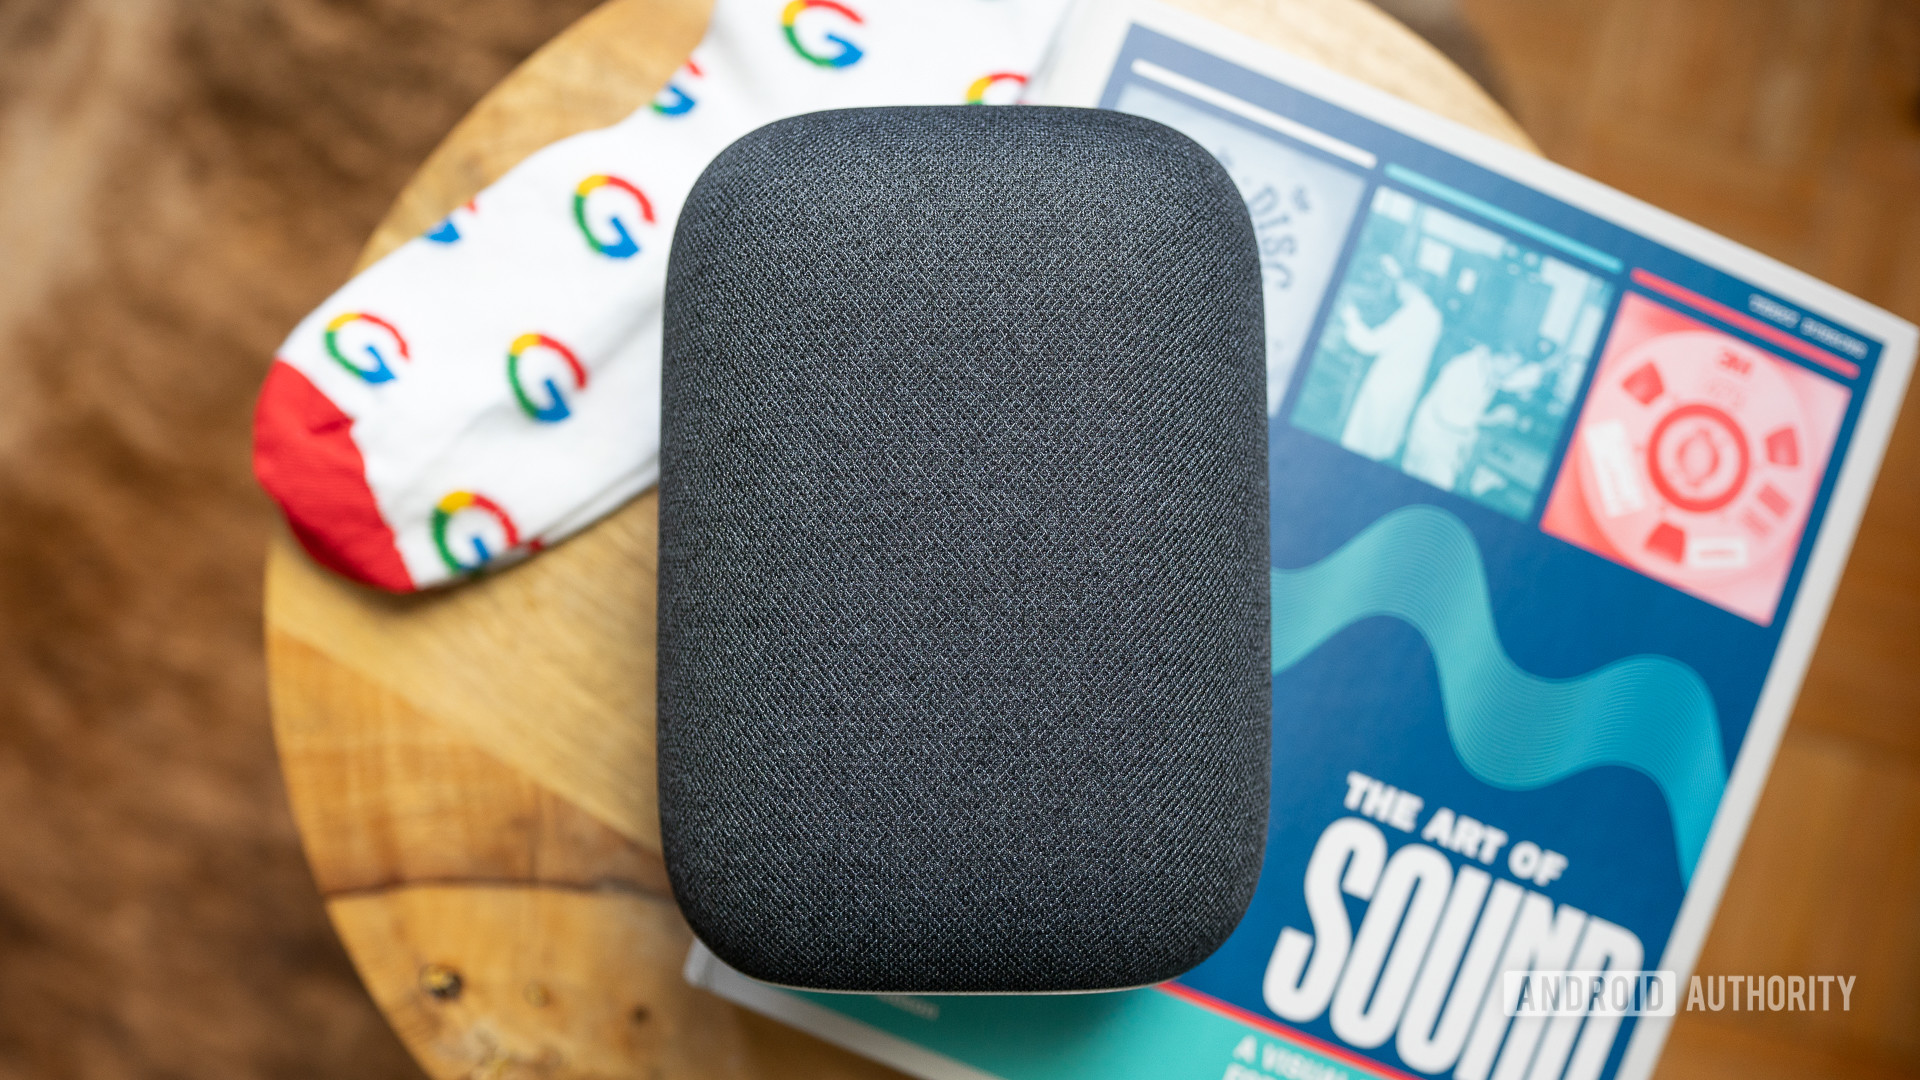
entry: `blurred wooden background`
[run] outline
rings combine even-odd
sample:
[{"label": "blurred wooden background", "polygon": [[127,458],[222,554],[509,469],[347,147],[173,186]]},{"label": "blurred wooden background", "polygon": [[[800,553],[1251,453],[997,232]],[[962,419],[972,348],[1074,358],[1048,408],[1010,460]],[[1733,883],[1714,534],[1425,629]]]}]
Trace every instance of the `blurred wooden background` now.
[{"label": "blurred wooden background", "polygon": [[360,987],[323,913],[295,834],[270,740],[260,622],[262,558],[275,515],[249,475],[250,411],[268,360],[293,323],[339,284],[396,192],[445,133],[507,70],[597,2],[593,0],[0,0],[0,1076],[10,1080],[417,1078],[421,1075]]},{"label": "blurred wooden background", "polygon": [[[269,741],[258,615],[262,552],[273,514],[247,474],[247,428],[253,395],[272,349],[294,321],[336,285],[394,194],[452,123],[524,54],[594,5],[579,0],[0,0],[0,633],[0,1077],[418,1077],[360,988],[325,922],[295,840]],[[1920,2],[1898,0],[1457,0],[1392,0],[1385,5],[1484,72],[1547,155],[1920,321]],[[1920,1076],[1920,553],[1874,541],[1877,521],[1910,535],[1920,517],[1920,408],[1908,406],[1838,601],[1899,632],[1826,636],[1700,969],[1709,973],[1857,973],[1851,1013],[1685,1016],[1662,1064],[1664,1076]]]}]

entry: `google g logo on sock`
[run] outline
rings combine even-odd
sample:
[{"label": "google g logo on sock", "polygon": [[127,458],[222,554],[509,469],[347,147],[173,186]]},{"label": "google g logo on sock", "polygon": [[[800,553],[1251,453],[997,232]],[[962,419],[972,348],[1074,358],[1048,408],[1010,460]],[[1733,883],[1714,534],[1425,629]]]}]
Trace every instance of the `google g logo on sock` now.
[{"label": "google g logo on sock", "polygon": [[997,72],[985,75],[974,81],[967,90],[965,101],[969,105],[989,104],[988,97],[991,92],[994,97],[992,104],[1011,104],[1015,102],[1028,79],[1026,75],[1010,72]]},{"label": "google g logo on sock", "polygon": [[[450,213],[422,236],[427,240],[441,245],[451,245],[461,240],[462,234],[454,213]],[[460,208],[470,214],[477,213],[476,199],[468,199]]]},{"label": "google g logo on sock", "polygon": [[[455,491],[442,498],[433,512],[431,524],[432,535],[439,554],[448,569],[457,574],[477,570],[498,555],[519,545],[519,535],[512,519],[501,507],[486,497],[469,491]],[[472,555],[471,561],[463,561],[455,552],[455,545],[462,542]],[[498,546],[489,545],[493,540]]]},{"label": "google g logo on sock", "polygon": [[[695,107],[697,101],[681,87],[677,81],[669,81],[655,97],[650,106],[655,113],[665,116],[674,117],[685,115]],[[689,59],[682,69],[695,78],[704,78],[704,73],[696,62]]]},{"label": "google g logo on sock", "polygon": [[[596,234],[588,219],[589,201],[595,193],[607,189],[624,194],[638,210],[641,221],[652,226],[656,220],[650,201],[638,187],[618,177],[605,174],[596,174],[581,181],[574,193],[573,210],[576,224],[593,250],[610,258],[625,259],[638,254],[641,249],[625,219],[617,213],[607,214],[606,221],[616,238],[605,242]],[[604,197],[593,202],[605,202]]]},{"label": "google g logo on sock", "polygon": [[[327,324],[324,333],[324,344],[329,355],[347,370],[367,383],[376,384],[392,381],[397,375],[387,361],[390,355],[410,361],[410,351],[405,339],[393,324],[377,316],[363,312],[347,312],[337,316]],[[364,367],[349,356],[363,353],[372,362]]]},{"label": "google g logo on sock", "polygon": [[804,13],[818,9],[833,12],[856,25],[863,25],[864,21],[857,12],[833,0],[792,0],[783,11],[782,22],[785,34],[792,48],[803,58],[823,67],[844,68],[857,63],[864,55],[863,51],[850,40],[830,31],[825,33],[824,40],[837,47],[833,53],[817,54],[803,44],[797,30],[799,19]]},{"label": "google g logo on sock", "polygon": [[[570,415],[570,407],[554,375],[563,367],[576,390],[585,390],[587,383],[587,370],[570,348],[546,334],[528,333],[515,338],[509,349],[507,370],[509,384],[521,409],[534,420],[548,423],[564,420]],[[528,381],[545,388],[546,405],[538,404],[525,388]],[[523,369],[523,360],[526,367],[536,371],[543,366],[553,373],[541,378],[536,374],[530,380]],[[557,357],[561,364],[540,364],[539,358],[545,356]]]}]

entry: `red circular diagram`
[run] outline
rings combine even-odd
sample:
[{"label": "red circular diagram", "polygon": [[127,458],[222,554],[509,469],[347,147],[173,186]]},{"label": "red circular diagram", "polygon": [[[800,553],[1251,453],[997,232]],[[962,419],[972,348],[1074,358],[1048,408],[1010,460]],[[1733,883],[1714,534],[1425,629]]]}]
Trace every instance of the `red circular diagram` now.
[{"label": "red circular diagram", "polygon": [[1807,417],[1779,360],[1717,331],[1691,330],[1651,337],[1601,373],[1590,395],[1574,450],[1582,495],[1596,525],[1621,560],[1646,573],[1686,586],[1703,587],[1769,566],[1796,535],[1818,484]]},{"label": "red circular diagram", "polygon": [[1745,433],[1731,416],[1712,405],[1693,403],[1675,408],[1660,420],[1649,439],[1647,467],[1654,486],[1669,503],[1692,513],[1707,513],[1724,507],[1739,495],[1751,468]]}]

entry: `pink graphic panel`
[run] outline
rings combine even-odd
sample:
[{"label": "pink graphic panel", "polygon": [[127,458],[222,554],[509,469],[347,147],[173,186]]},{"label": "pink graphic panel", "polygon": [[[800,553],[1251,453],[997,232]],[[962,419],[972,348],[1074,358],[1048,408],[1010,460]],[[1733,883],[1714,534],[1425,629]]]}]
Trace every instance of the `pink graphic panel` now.
[{"label": "pink graphic panel", "polygon": [[1624,300],[1541,523],[1543,530],[1763,625],[1770,624],[1849,400],[1848,389],[1651,300],[1630,293]]}]

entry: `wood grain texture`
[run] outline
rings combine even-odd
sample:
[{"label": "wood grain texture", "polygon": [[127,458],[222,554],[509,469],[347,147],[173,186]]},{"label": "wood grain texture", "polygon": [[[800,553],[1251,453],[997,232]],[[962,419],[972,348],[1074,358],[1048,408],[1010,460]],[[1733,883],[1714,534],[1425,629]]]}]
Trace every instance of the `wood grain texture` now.
[{"label": "wood grain texture", "polygon": [[[776,1076],[870,1077],[891,1073],[686,987],[679,970],[691,940],[667,892],[661,859],[653,761],[656,498],[647,494],[567,543],[507,571],[429,596],[393,597],[350,584],[314,566],[282,534],[268,552],[266,619],[275,733],[298,826],[331,916],[371,993],[424,1067],[436,1077]],[[697,0],[614,0],[557,38],[499,86],[459,125],[414,178],[367,245],[363,266],[415,235],[543,144],[623,118],[662,85],[703,33],[708,8]],[[1359,0],[1192,0],[1193,9],[1528,149],[1532,144],[1481,90],[1423,41]]]},{"label": "wood grain texture", "polygon": [[692,940],[669,897],[508,885],[423,885],[386,893],[333,900],[329,911],[384,1014],[435,1075],[492,1077],[639,1077],[738,1078],[797,1076],[850,1080],[895,1076],[892,1071],[765,1021],[685,985],[680,970]]}]

